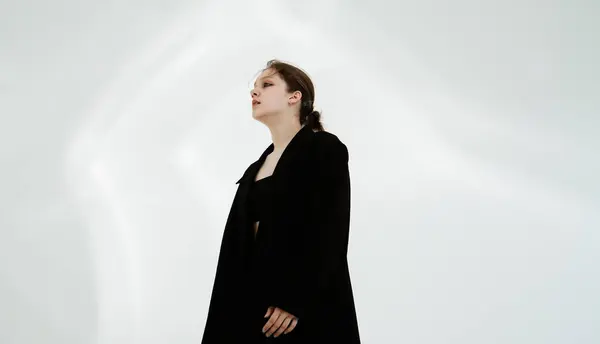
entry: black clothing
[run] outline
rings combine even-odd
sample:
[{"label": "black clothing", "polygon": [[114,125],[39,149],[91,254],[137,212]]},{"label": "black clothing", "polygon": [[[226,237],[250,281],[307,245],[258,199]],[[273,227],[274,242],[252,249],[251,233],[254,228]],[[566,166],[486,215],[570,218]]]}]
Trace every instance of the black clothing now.
[{"label": "black clothing", "polygon": [[[237,182],[238,186],[225,227],[202,344],[237,344],[274,342],[285,343],[319,343],[360,344],[359,331],[347,259],[350,219],[350,180],[347,147],[333,134],[326,132],[314,132],[305,125],[293,138],[283,152],[269,180],[254,180],[267,155],[273,151],[273,144],[267,147],[258,160],[251,164]],[[298,317],[298,324],[291,333],[267,338],[260,332],[267,320],[264,316],[269,306],[278,307]],[[254,238],[254,222],[258,217],[260,224],[256,238]]]},{"label": "black clothing", "polygon": [[252,221],[260,221],[260,219],[264,218],[269,215],[270,205],[268,204],[268,200],[271,196],[272,190],[272,179],[270,175],[259,180],[255,181],[251,187],[248,199],[249,216]]}]

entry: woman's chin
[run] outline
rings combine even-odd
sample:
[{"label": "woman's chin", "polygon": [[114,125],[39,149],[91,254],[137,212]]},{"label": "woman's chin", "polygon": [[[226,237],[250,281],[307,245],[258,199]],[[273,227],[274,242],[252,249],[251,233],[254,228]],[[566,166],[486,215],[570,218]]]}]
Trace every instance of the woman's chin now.
[{"label": "woman's chin", "polygon": [[258,120],[265,115],[262,112],[253,110],[252,112],[252,116],[253,118]]}]

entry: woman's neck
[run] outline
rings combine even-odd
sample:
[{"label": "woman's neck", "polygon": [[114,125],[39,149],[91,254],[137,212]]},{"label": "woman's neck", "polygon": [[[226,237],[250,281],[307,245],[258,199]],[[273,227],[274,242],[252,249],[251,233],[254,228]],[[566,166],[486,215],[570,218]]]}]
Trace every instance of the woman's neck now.
[{"label": "woman's neck", "polygon": [[273,151],[274,155],[279,155],[283,152],[285,148],[293,138],[297,134],[299,130],[305,127],[297,122],[295,124],[291,123],[288,123],[272,127],[270,127],[271,135],[274,146],[274,150]]}]

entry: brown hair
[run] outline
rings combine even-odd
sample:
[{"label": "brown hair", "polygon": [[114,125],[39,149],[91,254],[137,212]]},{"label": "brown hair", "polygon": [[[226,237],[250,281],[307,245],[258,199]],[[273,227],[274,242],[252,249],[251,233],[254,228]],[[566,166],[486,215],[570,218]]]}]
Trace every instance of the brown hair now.
[{"label": "brown hair", "polygon": [[274,59],[267,62],[265,70],[270,69],[274,70],[287,83],[287,92],[301,91],[302,95],[302,99],[299,118],[301,124],[305,124],[310,127],[315,131],[324,131],[324,128],[320,120],[321,116],[320,112],[313,109],[313,107],[315,96],[314,86],[309,76],[301,69],[288,63],[283,62],[279,60]]}]

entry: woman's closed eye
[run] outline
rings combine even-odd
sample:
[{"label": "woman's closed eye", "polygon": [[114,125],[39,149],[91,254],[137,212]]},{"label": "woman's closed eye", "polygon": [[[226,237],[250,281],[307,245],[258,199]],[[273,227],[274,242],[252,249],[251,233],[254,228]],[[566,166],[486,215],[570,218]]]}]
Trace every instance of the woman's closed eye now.
[{"label": "woman's closed eye", "polygon": [[[265,82],[267,83],[263,83],[263,88],[265,88],[269,86],[270,86],[274,85],[270,83]],[[254,89],[253,89],[251,91],[250,89],[251,96],[254,92]]]}]

